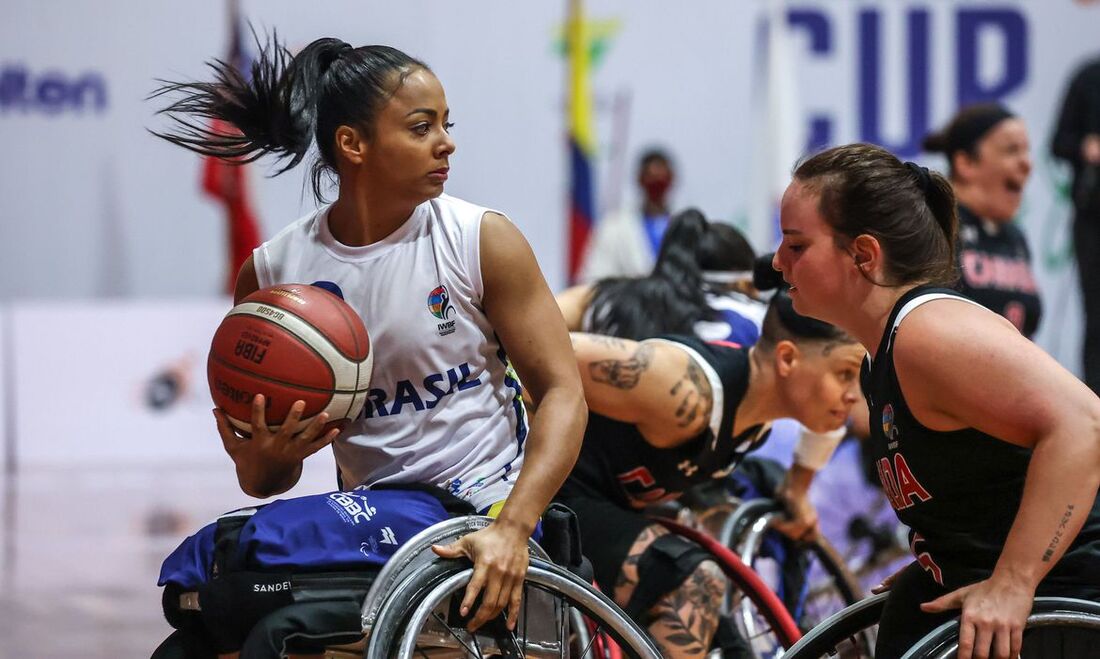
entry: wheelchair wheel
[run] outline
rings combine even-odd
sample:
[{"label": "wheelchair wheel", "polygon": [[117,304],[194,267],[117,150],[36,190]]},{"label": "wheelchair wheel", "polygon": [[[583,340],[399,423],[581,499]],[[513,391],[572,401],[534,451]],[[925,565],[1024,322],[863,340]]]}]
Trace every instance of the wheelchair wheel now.
[{"label": "wheelchair wheel", "polygon": [[514,631],[507,630],[501,618],[490,623],[473,634],[469,633],[457,609],[472,572],[468,563],[440,560],[411,575],[396,587],[380,610],[365,655],[367,659],[408,659],[414,657],[555,657],[614,659],[621,656],[639,659],[659,659],[660,653],[645,634],[608,598],[568,571],[544,561],[532,559],[525,582],[523,605]]},{"label": "wheelchair wheel", "polygon": [[[835,613],[859,601],[862,597],[861,589],[856,579],[847,569],[838,553],[824,537],[805,543],[794,543],[782,540],[780,534],[769,530],[770,522],[783,511],[781,503],[770,499],[757,499],[743,503],[725,522],[719,540],[734,550],[742,560],[764,579],[781,598],[803,632],[810,630]],[[863,631],[863,646],[874,647],[874,630]],[[743,627],[751,626],[753,617],[743,610],[738,617]],[[789,549],[799,553],[786,556]],[[733,602],[729,610],[737,612]],[[745,632],[753,633],[751,628]]]},{"label": "wheelchair wheel", "polygon": [[697,530],[663,519],[655,519],[670,530],[697,543],[711,554],[731,583],[731,595],[734,605],[731,609],[742,638],[751,645],[754,655],[758,657],[775,657],[780,655],[800,638],[801,632],[782,602],[765,582],[731,550],[711,537]]},{"label": "wheelchair wheel", "polygon": [[783,655],[783,659],[820,659],[824,658],[857,659],[870,659],[874,657],[874,638],[867,633],[878,625],[889,593],[882,593],[862,600],[834,614],[820,623],[807,633]]},{"label": "wheelchair wheel", "polygon": [[[1100,604],[1083,600],[1067,598],[1040,597],[1036,599],[1025,628],[1022,657],[1026,659],[1037,657],[1077,657],[1092,656],[1100,642]],[[959,621],[956,619],[942,625],[916,644],[904,655],[902,659],[945,659],[956,656],[959,642]]]}]

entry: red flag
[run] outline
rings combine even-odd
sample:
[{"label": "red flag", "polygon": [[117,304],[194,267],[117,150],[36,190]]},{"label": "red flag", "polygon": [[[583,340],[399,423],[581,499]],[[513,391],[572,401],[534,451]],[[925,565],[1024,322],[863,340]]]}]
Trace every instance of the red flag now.
[{"label": "red flag", "polygon": [[[203,165],[202,188],[204,192],[222,204],[226,212],[228,259],[227,290],[231,295],[234,289],[236,276],[242,265],[261,242],[258,222],[252,207],[248,186],[247,165],[228,162],[216,158],[206,157]],[[248,79],[250,75],[250,65],[242,48],[244,24],[241,20],[237,0],[230,0],[230,45],[227,60],[232,64]],[[218,133],[236,133],[236,128],[227,123],[215,120],[211,128]]]}]

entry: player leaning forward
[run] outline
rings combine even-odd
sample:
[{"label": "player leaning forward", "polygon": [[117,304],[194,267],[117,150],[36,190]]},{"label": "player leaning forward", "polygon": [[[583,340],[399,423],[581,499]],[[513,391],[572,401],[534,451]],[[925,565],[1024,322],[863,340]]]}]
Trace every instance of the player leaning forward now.
[{"label": "player leaning forward", "polygon": [[1100,601],[1100,411],[1098,397],[1004,320],[942,285],[952,280],[957,222],[952,186],[941,176],[870,145],[846,145],[820,153],[799,165],[781,203],[782,243],[773,263],[791,286],[791,299],[799,313],[831,322],[857,337],[869,353],[863,368],[863,388],[871,415],[871,447],[882,483],[901,521],[912,529],[911,541],[916,561],[890,581],[891,592],[880,623],[876,657],[897,657],[929,630],[961,611],[959,658],[1018,656],[1023,626],[1035,595],[1067,596]]},{"label": "player leaning forward", "polygon": [[[168,140],[207,155],[226,158],[273,153],[297,165],[315,139],[321,156],[314,167],[314,189],[319,199],[320,176],[331,175],[339,185],[337,200],[297,221],[256,250],[239,274],[235,294],[237,301],[261,287],[290,282],[314,283],[338,292],[362,317],[371,336],[374,359],[371,396],[362,415],[341,433],[320,431],[326,419],[319,418],[298,435],[264,430],[262,396],[254,401],[251,439],[235,435],[222,412],[215,411],[221,435],[245,493],[262,498],[285,492],[298,481],[304,459],[332,442],[343,487],[415,482],[439,486],[496,517],[493,524],[437,552],[447,557],[468,556],[476,567],[462,607],[469,608],[480,591],[485,596],[471,623],[476,627],[506,608],[514,625],[527,564],[526,540],[576,458],[587,412],[565,325],[528,244],[510,220],[497,212],[442,194],[455,145],[449,133],[449,110],[441,83],[425,64],[385,45],[354,48],[337,39],[319,39],[293,57],[279,44],[269,45],[247,84],[222,65],[214,83],[168,85],[183,97],[167,110],[186,125]],[[223,136],[202,128],[195,117],[217,116],[241,129],[242,136]],[[513,364],[539,413],[529,429]],[[302,408],[297,403],[283,428],[294,427]]]}]

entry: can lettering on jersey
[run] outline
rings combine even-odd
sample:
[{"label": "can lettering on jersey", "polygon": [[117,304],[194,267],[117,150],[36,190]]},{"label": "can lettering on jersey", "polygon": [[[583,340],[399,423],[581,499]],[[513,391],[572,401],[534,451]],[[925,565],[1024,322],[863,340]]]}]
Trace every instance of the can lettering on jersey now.
[{"label": "can lettering on jersey", "polygon": [[884,490],[894,510],[903,510],[912,506],[919,502],[926,502],[931,500],[932,496],[922,485],[909,467],[904,455],[899,452],[894,454],[892,464],[890,458],[886,457],[880,459],[877,464],[877,470]]}]

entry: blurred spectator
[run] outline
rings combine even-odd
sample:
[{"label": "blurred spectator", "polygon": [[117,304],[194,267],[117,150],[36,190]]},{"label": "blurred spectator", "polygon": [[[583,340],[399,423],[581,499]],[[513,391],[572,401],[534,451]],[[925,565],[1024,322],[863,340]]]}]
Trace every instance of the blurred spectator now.
[{"label": "blurred spectator", "polygon": [[1100,392],[1100,186],[1097,181],[1100,174],[1100,58],[1086,64],[1077,71],[1069,84],[1052,142],[1053,155],[1070,163],[1073,168],[1072,200],[1075,211],[1073,227],[1074,242],[1086,321],[1083,351],[1084,381],[1095,392]]},{"label": "blurred spectator", "polygon": [[1028,134],[1023,121],[999,104],[982,104],[961,109],[945,128],[926,137],[923,144],[926,151],[943,153],[947,157],[949,174],[957,198],[959,222],[957,259],[960,270],[959,290],[967,296],[1008,319],[1026,336],[1031,339],[1038,327],[1042,310],[1037,286],[1031,268],[1031,257],[1024,235],[1012,222],[1020,206],[1023,190],[1031,171]]},{"label": "blurred spectator", "polygon": [[669,191],[675,181],[675,171],[670,156],[661,149],[651,149],[643,153],[639,161],[637,181],[643,197],[641,208],[623,208],[599,219],[582,266],[580,277],[582,281],[591,282],[605,277],[620,276],[644,276],[652,270],[664,234],[669,224],[670,214],[667,200]]}]

